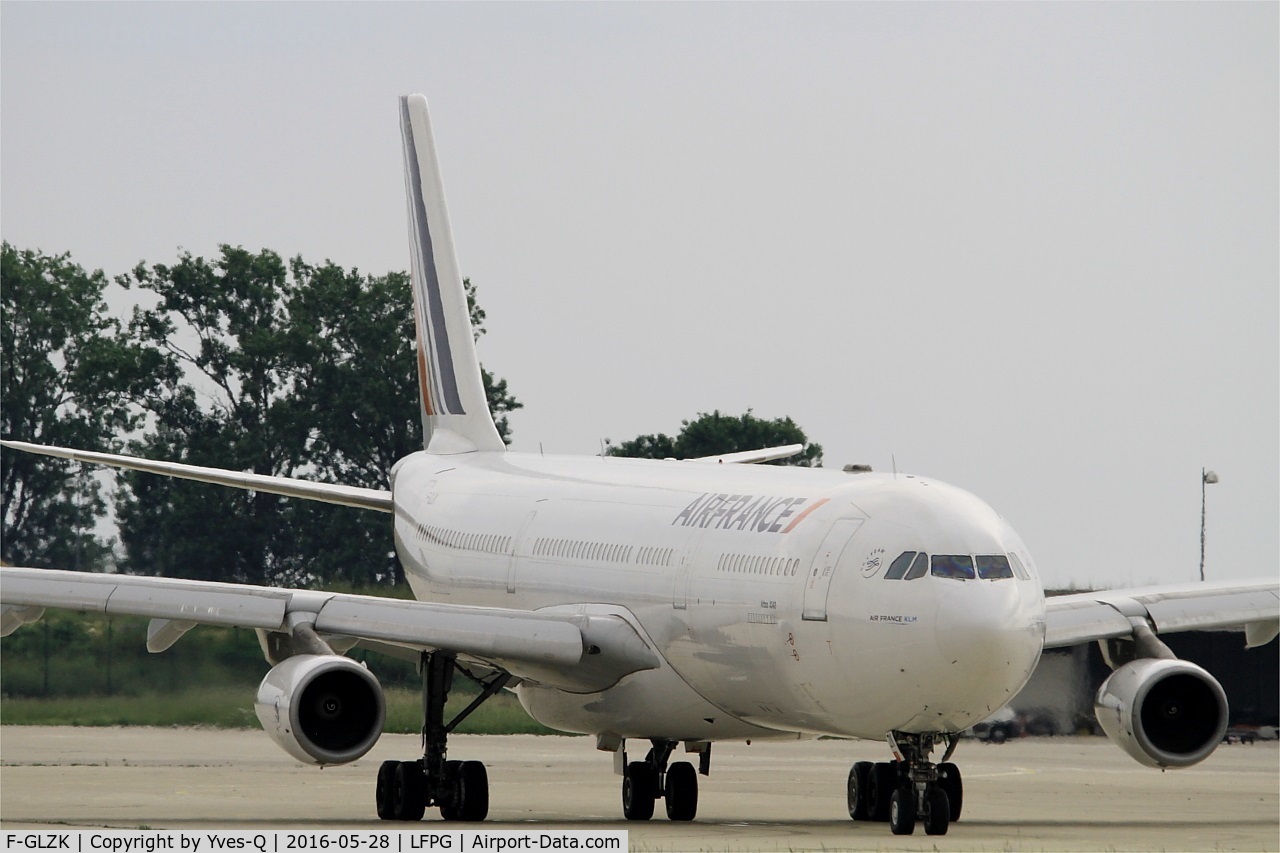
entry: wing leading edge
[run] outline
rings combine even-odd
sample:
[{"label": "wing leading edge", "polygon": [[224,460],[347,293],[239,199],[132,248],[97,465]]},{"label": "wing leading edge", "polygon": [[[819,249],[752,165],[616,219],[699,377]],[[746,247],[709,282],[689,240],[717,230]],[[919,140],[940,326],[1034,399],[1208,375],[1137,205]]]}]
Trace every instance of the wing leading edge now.
[{"label": "wing leading edge", "polygon": [[625,619],[609,613],[552,613],[425,602],[367,596],[187,580],[26,568],[0,567],[0,637],[40,618],[46,607],[150,618],[148,649],[161,652],[195,624],[247,627],[269,632],[289,633],[301,622],[328,638],[364,640],[416,650],[448,650],[506,672],[573,691],[602,688],[633,672],[657,667],[658,659]]},{"label": "wing leading edge", "polygon": [[259,474],[106,453],[32,444],[18,441],[0,440],[0,445],[9,448],[49,456],[151,473],[231,487],[390,513],[394,510],[390,491]]},{"label": "wing leading edge", "polygon": [[1194,630],[1216,630],[1244,627],[1248,648],[1264,645],[1280,634],[1280,583],[1255,581],[1211,583],[1081,593],[1048,598],[1046,602],[1046,631],[1045,648],[1063,647],[1091,641],[1126,636],[1133,634],[1133,620],[1148,622],[1157,634]]}]

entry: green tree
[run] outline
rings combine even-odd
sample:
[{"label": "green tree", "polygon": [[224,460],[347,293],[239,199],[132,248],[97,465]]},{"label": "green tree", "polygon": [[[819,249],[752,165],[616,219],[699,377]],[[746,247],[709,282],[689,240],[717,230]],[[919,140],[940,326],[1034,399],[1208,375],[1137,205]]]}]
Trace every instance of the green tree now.
[{"label": "green tree", "polygon": [[[156,428],[137,449],[142,454],[198,464],[386,489],[394,462],[422,447],[410,282],[403,272],[373,277],[329,263],[317,266],[296,258],[286,266],[276,254],[223,246],[221,256],[213,265],[185,254],[176,266],[138,267],[132,275],[139,285],[161,296],[156,310],[137,312],[132,327],[142,338],[163,348],[193,379],[152,407]],[[118,506],[129,569],[151,573],[288,585],[399,583],[405,578],[393,551],[389,518],[366,511],[127,473]],[[487,389],[496,414],[521,406],[491,374]],[[483,332],[483,312],[474,302],[474,288],[467,282],[477,336]],[[505,416],[500,427],[509,441]]]},{"label": "green tree", "polygon": [[[103,294],[108,281],[101,271],[87,272],[64,255],[47,255],[37,250],[19,250],[5,241],[0,252],[0,335],[0,430],[6,438],[93,450],[112,450],[115,437],[138,425],[139,409],[130,402],[155,396],[162,385],[176,378],[156,349],[132,343],[108,310]],[[0,489],[3,493],[3,559],[8,563],[63,568],[96,568],[111,560],[110,546],[93,534],[94,525],[107,511],[99,480],[77,463],[7,449],[0,453]]]},{"label": "green tree", "polygon": [[[508,414],[524,406],[509,393],[507,380],[499,379],[481,365],[481,374],[489,408],[500,436],[508,446],[512,440]],[[467,297],[469,315],[474,337],[477,342],[487,331],[484,326],[486,314],[476,301],[476,288],[467,277],[463,282]]]},{"label": "green tree", "polygon": [[616,445],[606,440],[607,455],[624,457],[688,459],[797,443],[805,445],[798,455],[765,464],[820,467],[822,463],[822,449],[819,444],[809,442],[803,430],[789,417],[766,420],[755,416],[750,410],[739,416],[724,415],[717,410],[711,413],[700,413],[695,419],[682,421],[682,429],[674,438],[665,434],[643,435]]},{"label": "green tree", "polygon": [[[136,284],[160,297],[155,309],[136,309],[130,327],[140,340],[162,349],[188,379],[150,404],[156,427],[133,448],[138,455],[279,476],[293,476],[303,462],[307,433],[297,416],[285,301],[289,284],[287,271],[279,256],[267,249],[257,254],[225,245],[214,264],[184,252],[176,265],[137,266],[131,275]],[[241,491],[130,472],[124,474],[116,508],[129,571],[184,577],[264,583],[298,580],[284,498],[265,493]]]}]

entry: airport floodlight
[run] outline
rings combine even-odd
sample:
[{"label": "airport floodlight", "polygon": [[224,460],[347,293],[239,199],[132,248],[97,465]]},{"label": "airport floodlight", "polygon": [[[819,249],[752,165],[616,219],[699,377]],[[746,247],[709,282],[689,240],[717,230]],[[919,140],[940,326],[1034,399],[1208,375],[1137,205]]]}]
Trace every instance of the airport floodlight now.
[{"label": "airport floodlight", "polygon": [[1207,484],[1219,483],[1219,478],[1216,472],[1202,468],[1202,510],[1200,540],[1201,547],[1200,564],[1200,579],[1203,583],[1205,580],[1204,566],[1205,562],[1205,531],[1206,509],[1206,488]]}]

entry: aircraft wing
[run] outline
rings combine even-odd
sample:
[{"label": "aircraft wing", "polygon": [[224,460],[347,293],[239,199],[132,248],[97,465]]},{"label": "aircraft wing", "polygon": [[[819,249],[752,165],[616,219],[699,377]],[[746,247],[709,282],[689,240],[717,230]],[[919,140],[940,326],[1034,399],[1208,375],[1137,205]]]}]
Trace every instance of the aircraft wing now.
[{"label": "aircraft wing", "polygon": [[726,463],[747,464],[761,463],[793,456],[803,451],[805,445],[798,443],[792,444],[696,458],[684,460],[693,463],[701,463],[722,464]]},{"label": "aircraft wing", "polygon": [[32,444],[18,441],[2,440],[0,446],[55,457],[152,473],[232,487],[391,513],[393,509],[392,496],[390,491],[243,472],[171,462],[160,461],[122,455]]},{"label": "aircraft wing", "polygon": [[1068,646],[1090,641],[1130,635],[1133,631],[1133,619],[1146,620],[1157,634],[1194,630],[1214,630],[1244,627],[1247,647],[1263,646],[1280,633],[1280,583],[1249,581],[1193,584],[1136,589],[1089,592],[1046,598],[1046,648]]},{"label": "aircraft wing", "polygon": [[627,621],[616,614],[590,612],[588,608],[546,613],[314,591],[163,578],[11,567],[0,567],[0,637],[40,618],[47,607],[150,618],[148,649],[161,652],[197,624],[236,626],[286,634],[299,622],[310,624],[322,638],[340,648],[358,639],[415,650],[448,650],[498,670],[570,690],[602,689],[629,673],[658,666],[658,659]]}]

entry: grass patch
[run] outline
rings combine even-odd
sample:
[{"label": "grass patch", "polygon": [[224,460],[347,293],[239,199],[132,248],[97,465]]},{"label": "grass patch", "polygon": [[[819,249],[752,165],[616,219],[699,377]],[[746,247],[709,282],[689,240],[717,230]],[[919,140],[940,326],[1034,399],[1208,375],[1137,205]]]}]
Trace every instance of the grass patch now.
[{"label": "grass patch", "polygon": [[[253,705],[257,686],[268,670],[254,630],[202,625],[167,651],[152,655],[145,650],[147,619],[50,610],[39,624],[26,627],[0,641],[0,725],[137,726],[206,726],[220,728],[258,728]],[[421,680],[413,663],[356,648],[349,657],[366,663],[382,684],[387,702],[386,732],[415,734],[421,730]],[[530,719],[512,693],[499,692],[476,711],[456,729],[464,734],[556,733]],[[477,690],[467,679],[458,678],[447,711],[450,719],[474,699]],[[409,597],[407,587],[390,591],[379,588],[341,590],[348,592]]]},{"label": "grass patch", "polygon": [[133,695],[57,697],[7,697],[0,701],[0,724],[12,725],[129,726],[208,726],[220,728],[244,728],[258,725],[253,709],[253,695],[237,687],[192,688],[176,693],[153,693]]},{"label": "grass patch", "polygon": [[[468,734],[564,734],[542,725],[529,717],[515,696],[508,692],[500,692],[489,699],[460,724],[456,732]],[[387,718],[383,731],[395,733],[419,733],[422,725],[422,702],[420,692],[400,689],[386,690]],[[446,721],[467,706],[474,698],[474,693],[452,696],[446,707]]]},{"label": "grass patch", "polygon": [[[258,728],[259,724],[253,707],[254,689],[218,687],[131,695],[36,698],[32,697],[6,697],[0,700],[0,725],[133,726],[205,726],[219,728]],[[513,694],[499,693],[488,700],[458,727],[458,733],[483,734],[560,734],[529,718]],[[418,733],[421,729],[421,695],[416,691],[393,688],[386,690],[387,718],[383,731],[391,733]],[[446,712],[450,718],[470,702],[474,695],[461,694],[451,698]]]}]

